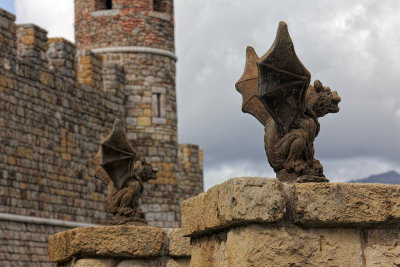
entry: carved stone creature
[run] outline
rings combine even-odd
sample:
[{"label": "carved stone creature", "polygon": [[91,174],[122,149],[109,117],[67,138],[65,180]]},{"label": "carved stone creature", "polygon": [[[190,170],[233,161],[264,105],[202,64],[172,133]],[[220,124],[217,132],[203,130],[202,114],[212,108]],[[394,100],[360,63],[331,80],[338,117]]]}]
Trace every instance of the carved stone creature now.
[{"label": "carved stone creature", "polygon": [[252,47],[246,47],[246,63],[244,73],[235,86],[243,97],[242,111],[254,115],[265,127],[265,133],[264,138],[265,148],[269,163],[276,173],[279,180],[287,182],[328,182],[323,173],[323,168],[319,161],[314,158],[314,148],[313,143],[319,132],[320,125],[317,119],[329,113],[335,113],[339,111],[338,104],[341,100],[336,91],[332,91],[318,80],[314,81],[314,86],[310,85],[311,74],[303,65],[297,56],[285,22],[280,22],[274,43],[264,56],[259,58]]},{"label": "carved stone creature", "polygon": [[101,179],[108,184],[107,188],[108,192],[108,201],[107,199],[108,208],[114,216],[114,220],[111,224],[125,224],[146,225],[143,212],[139,207],[139,198],[143,190],[143,183],[151,179],[156,179],[156,173],[151,164],[147,163],[144,158],[138,157],[134,149],[130,146],[126,140],[120,121],[116,120],[113,128],[110,134],[101,143],[99,151],[93,161],[96,166],[96,177]]}]

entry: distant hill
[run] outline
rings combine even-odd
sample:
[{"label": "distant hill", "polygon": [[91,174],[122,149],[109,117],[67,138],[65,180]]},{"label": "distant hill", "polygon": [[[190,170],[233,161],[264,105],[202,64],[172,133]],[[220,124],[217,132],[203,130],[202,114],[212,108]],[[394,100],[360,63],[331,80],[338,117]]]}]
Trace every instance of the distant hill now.
[{"label": "distant hill", "polygon": [[390,172],[381,173],[383,174],[372,175],[366,178],[355,180],[350,181],[350,183],[375,183],[394,184],[400,184],[400,174],[395,171],[388,171]]}]

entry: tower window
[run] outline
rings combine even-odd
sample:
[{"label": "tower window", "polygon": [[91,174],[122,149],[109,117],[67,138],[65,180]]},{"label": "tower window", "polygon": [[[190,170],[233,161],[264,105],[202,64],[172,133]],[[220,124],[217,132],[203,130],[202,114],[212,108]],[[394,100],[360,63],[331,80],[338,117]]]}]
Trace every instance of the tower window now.
[{"label": "tower window", "polygon": [[106,9],[112,9],[112,0],[106,0]]},{"label": "tower window", "polygon": [[153,10],[159,12],[166,12],[166,0],[153,0]]},{"label": "tower window", "polygon": [[158,117],[165,117],[165,95],[160,93],[153,93],[152,102],[152,116],[157,118]]},{"label": "tower window", "polygon": [[112,9],[112,0],[96,0],[95,2],[95,6],[96,10],[108,10]]}]

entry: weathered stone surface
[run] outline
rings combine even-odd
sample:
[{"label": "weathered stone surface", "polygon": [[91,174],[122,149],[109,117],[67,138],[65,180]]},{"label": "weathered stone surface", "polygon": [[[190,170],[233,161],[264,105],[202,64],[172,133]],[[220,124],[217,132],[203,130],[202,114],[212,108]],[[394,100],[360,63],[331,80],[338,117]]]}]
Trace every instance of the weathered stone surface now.
[{"label": "weathered stone surface", "polygon": [[178,229],[167,229],[166,231],[169,244],[168,247],[168,253],[170,256],[181,257],[190,257],[191,251],[190,238],[184,236],[184,230],[180,228],[176,228]]},{"label": "weathered stone surface", "polygon": [[286,211],[282,185],[278,180],[265,178],[235,178],[213,187],[206,192],[183,202],[181,206],[182,218],[182,226],[185,230],[187,234],[192,236],[218,228],[231,227],[229,226],[254,222],[262,222],[267,223],[276,222],[282,219]]},{"label": "weathered stone surface", "polygon": [[167,267],[188,267],[190,264],[190,258],[169,258],[171,259],[167,259],[166,266]]},{"label": "weathered stone surface", "polygon": [[355,266],[363,266],[361,251],[360,235],[358,229],[302,229],[294,226],[276,227],[269,227],[254,225],[253,226],[243,227],[232,229],[227,235],[226,247],[227,253],[227,261],[220,263],[214,266],[222,266],[227,263],[227,266],[233,266],[237,267],[248,266]]},{"label": "weathered stone surface", "polygon": [[114,266],[114,262],[110,259],[79,259],[74,263],[69,266],[72,267],[89,267],[87,266],[94,267],[112,267]]},{"label": "weathered stone surface", "polygon": [[364,236],[364,247],[363,256],[365,260],[365,266],[369,267],[378,266],[400,266],[400,246],[399,242],[400,238],[400,229],[397,227],[393,229],[373,229],[365,230]]},{"label": "weathered stone surface", "polygon": [[360,226],[387,223],[396,223],[400,222],[400,186],[379,184],[352,184],[344,183],[328,184],[311,183],[307,184],[298,184],[294,185],[293,213],[294,222],[298,224],[307,225],[339,226],[352,225]]},{"label": "weathered stone surface", "polygon": [[78,228],[58,233],[50,237],[49,242],[49,261],[64,261],[69,259],[74,256],[78,255],[81,257],[89,256],[104,257],[108,256],[133,258],[142,257],[153,257],[161,255],[164,241],[164,234],[163,229],[143,226],[130,226],[127,225],[123,226],[87,227]]},{"label": "weathered stone surface", "polygon": [[136,259],[132,260],[124,260],[113,266],[120,267],[150,267],[148,266],[160,267],[165,266],[161,260],[157,259]]},{"label": "weathered stone surface", "polygon": [[219,234],[214,234],[214,235],[197,238],[192,240],[192,254],[190,263],[190,267],[216,266],[228,266],[227,256],[226,237],[226,233],[221,233]]}]

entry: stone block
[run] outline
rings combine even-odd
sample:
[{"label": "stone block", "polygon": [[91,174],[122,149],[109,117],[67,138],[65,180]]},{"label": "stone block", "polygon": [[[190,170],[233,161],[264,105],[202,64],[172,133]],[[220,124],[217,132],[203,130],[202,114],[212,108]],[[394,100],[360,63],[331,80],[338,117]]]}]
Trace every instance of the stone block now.
[{"label": "stone block", "polygon": [[191,253],[191,251],[190,238],[184,236],[184,232],[182,228],[179,228],[175,229],[168,229],[166,230],[167,234],[167,237],[169,241],[168,252],[169,255],[175,257],[190,257]]},{"label": "stone block", "polygon": [[92,256],[99,257],[122,257],[129,258],[152,257],[161,256],[164,240],[164,233],[162,229],[144,226],[134,226],[125,225],[121,226],[87,227],[77,228],[52,235],[49,239],[49,261],[65,261],[73,257],[78,255],[83,258]]},{"label": "stone block", "polygon": [[213,187],[206,192],[185,201],[181,204],[182,226],[188,235],[193,236],[216,229],[227,228],[232,226],[253,223],[269,223],[281,221],[286,211],[286,202],[284,196],[282,183],[275,179],[263,178],[235,178]]},{"label": "stone block", "polygon": [[400,186],[379,184],[359,184],[337,183],[307,183],[303,184],[294,184],[293,214],[294,222],[298,224],[312,226],[356,225],[358,226],[378,224],[392,224],[400,222]]},{"label": "stone block", "polygon": [[222,234],[217,234],[194,239],[191,243],[192,245],[192,252],[190,264],[190,267],[216,266],[235,266],[233,265],[229,265],[227,261],[226,233],[220,233]]},{"label": "stone block", "polygon": [[166,266],[167,267],[188,267],[190,264],[190,258],[169,258],[171,259],[167,259]]},{"label": "stone block", "polygon": [[363,266],[362,249],[360,239],[360,234],[358,229],[304,229],[294,226],[271,226],[252,225],[247,227],[241,227],[233,229],[227,234],[226,243],[226,260],[222,262],[217,262],[216,266],[223,266],[223,262],[230,266],[240,267],[249,266],[353,266],[351,267]]},{"label": "stone block", "polygon": [[140,126],[150,126],[151,124],[151,117],[138,117],[137,121],[137,125]]},{"label": "stone block", "polygon": [[161,260],[155,259],[156,260],[148,259],[136,259],[132,260],[122,260],[121,262],[113,266],[120,267],[144,267],[155,266],[153,267],[163,266],[163,264]]},{"label": "stone block", "polygon": [[89,267],[87,266],[94,267],[114,267],[115,265],[112,260],[108,259],[80,259],[75,262],[76,263],[71,264],[71,267]]},{"label": "stone block", "polygon": [[363,241],[364,247],[363,255],[365,259],[365,265],[363,265],[367,267],[380,266],[400,266],[400,247],[399,243],[400,235],[400,230],[397,226],[393,229],[369,229],[364,230],[363,235]]}]

